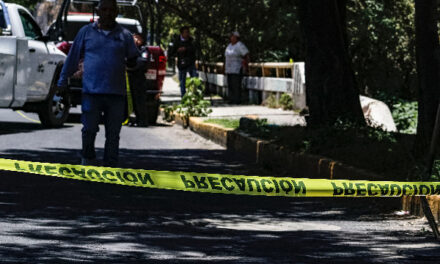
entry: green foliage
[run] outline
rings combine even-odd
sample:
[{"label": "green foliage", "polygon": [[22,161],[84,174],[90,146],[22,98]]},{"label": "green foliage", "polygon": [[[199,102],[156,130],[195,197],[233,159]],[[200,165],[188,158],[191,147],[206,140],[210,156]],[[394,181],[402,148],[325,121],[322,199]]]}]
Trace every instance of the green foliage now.
[{"label": "green foliage", "polygon": [[206,123],[210,123],[219,125],[224,127],[227,128],[237,129],[239,126],[239,119],[209,119],[204,121]]},{"label": "green foliage", "polygon": [[180,104],[177,105],[167,106],[164,107],[164,119],[169,122],[175,119],[175,112],[182,116],[186,125],[188,125],[189,117],[204,117],[211,113],[213,109],[209,109],[210,102],[203,99],[204,93],[204,87],[201,79],[193,77],[195,78],[186,78],[186,88],[187,92],[183,97]]},{"label": "green foliage", "polygon": [[280,98],[279,103],[279,104],[283,110],[293,110],[294,106],[294,102],[291,95],[287,94],[288,93],[283,93]]},{"label": "green foliage", "polygon": [[[185,23],[194,28],[193,32],[207,61],[224,61],[224,50],[229,41],[228,34],[233,30],[238,30],[242,36],[241,40],[247,45],[250,51],[252,61],[287,61],[292,58],[296,61],[304,61],[304,42],[299,24],[298,1],[272,0],[250,0],[236,1],[232,6],[228,0],[211,1],[207,0],[166,0],[158,2],[164,15],[164,39],[170,40],[173,34],[178,34],[178,28]],[[384,91],[406,99],[415,99],[416,93],[414,7],[414,0],[379,1],[373,0],[356,0],[347,2],[347,22],[348,46],[351,56],[359,90],[362,94],[373,95],[378,91]]]},{"label": "green foliage", "polygon": [[163,119],[168,122],[171,122],[175,120],[175,113],[174,113],[176,109],[177,105],[175,104],[171,105],[162,105],[161,108],[163,109],[164,117]]},{"label": "green foliage", "polygon": [[229,33],[237,29],[242,36],[241,40],[246,44],[250,51],[253,61],[288,61],[290,57],[299,60],[304,59],[304,51],[302,43],[302,35],[299,28],[299,20],[297,19],[296,4],[286,0],[252,0],[236,1],[232,4],[227,0],[212,1],[208,0],[166,0],[158,2],[164,15],[164,37],[170,40],[172,34],[178,34],[179,27],[183,24],[187,24],[196,29],[193,33],[199,43],[206,60],[213,61],[224,61],[224,49],[229,42]]},{"label": "green foliage", "polygon": [[270,108],[281,108],[284,110],[293,110],[294,106],[294,102],[290,94],[284,93],[281,95],[279,100],[278,101],[274,93],[271,94],[271,95],[266,98],[266,100],[264,100],[263,105],[264,105]]},{"label": "green foliage", "polygon": [[349,43],[349,50],[352,56],[354,69],[360,92],[367,95],[375,94],[378,91],[386,91],[387,93],[406,98],[415,98],[416,93],[415,42],[414,13],[414,0],[408,0],[384,1],[368,0],[356,0],[347,2],[347,27]]},{"label": "green foliage", "polygon": [[403,100],[399,100],[396,104],[393,105],[392,115],[395,122],[397,128],[399,132],[407,134],[416,134],[417,127],[418,111],[418,103],[415,101],[411,101],[413,102]]},{"label": "green foliage", "polygon": [[270,108],[278,108],[279,106],[279,105],[276,99],[276,96],[272,93],[271,95],[264,100],[263,105],[264,105]]}]

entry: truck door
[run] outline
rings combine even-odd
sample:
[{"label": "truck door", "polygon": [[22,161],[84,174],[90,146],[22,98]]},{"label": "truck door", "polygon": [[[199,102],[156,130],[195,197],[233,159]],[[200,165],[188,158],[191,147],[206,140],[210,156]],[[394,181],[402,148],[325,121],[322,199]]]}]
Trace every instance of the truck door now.
[{"label": "truck door", "polygon": [[[12,101],[13,97],[13,91],[15,76],[16,68],[16,39],[13,37],[0,36],[0,107],[8,107]],[[9,28],[10,30],[10,23],[8,17],[7,10],[3,2],[4,1],[0,1],[0,31],[4,32]]]},{"label": "truck door", "polygon": [[30,86],[27,92],[28,99],[40,100],[45,97],[48,93],[52,77],[47,68],[50,59],[48,55],[49,54],[46,43],[42,39],[42,34],[41,30],[30,14],[25,10],[20,8],[18,11],[23,28],[25,37],[28,39],[29,59],[30,80],[29,84]]}]

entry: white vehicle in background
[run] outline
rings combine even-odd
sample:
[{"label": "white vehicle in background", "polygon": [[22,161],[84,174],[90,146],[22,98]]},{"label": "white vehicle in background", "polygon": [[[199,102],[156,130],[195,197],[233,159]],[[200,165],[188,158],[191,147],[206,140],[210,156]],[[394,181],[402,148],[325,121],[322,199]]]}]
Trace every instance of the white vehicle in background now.
[{"label": "white vehicle in background", "polygon": [[0,0],[0,108],[20,109],[25,111],[38,113],[41,122],[44,126],[51,127],[61,127],[68,117],[70,105],[70,97],[67,91],[59,91],[56,84],[66,55],[59,50],[53,43],[48,42],[49,38],[43,35],[35,20],[29,11],[25,8],[16,4],[5,3]]}]

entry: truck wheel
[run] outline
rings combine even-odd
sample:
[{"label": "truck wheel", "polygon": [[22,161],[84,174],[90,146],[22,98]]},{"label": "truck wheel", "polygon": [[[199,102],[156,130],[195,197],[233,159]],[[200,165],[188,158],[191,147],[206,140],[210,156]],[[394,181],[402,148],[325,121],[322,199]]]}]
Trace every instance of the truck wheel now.
[{"label": "truck wheel", "polygon": [[56,78],[54,78],[48,97],[41,105],[38,114],[41,122],[43,126],[48,127],[61,127],[68,118],[71,102],[70,94],[68,90],[61,90],[57,87],[56,82],[58,79],[59,74],[55,74]]}]

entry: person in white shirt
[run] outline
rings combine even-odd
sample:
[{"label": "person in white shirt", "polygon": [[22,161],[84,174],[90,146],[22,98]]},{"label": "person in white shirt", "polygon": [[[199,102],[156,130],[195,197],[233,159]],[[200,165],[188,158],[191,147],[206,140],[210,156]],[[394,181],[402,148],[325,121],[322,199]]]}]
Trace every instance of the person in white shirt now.
[{"label": "person in white shirt", "polygon": [[247,73],[247,68],[249,60],[249,51],[245,45],[240,41],[240,34],[236,31],[231,34],[230,39],[230,43],[227,47],[225,51],[225,73],[227,76],[227,82],[229,94],[229,101],[233,104],[241,104],[241,87],[243,74]]}]

